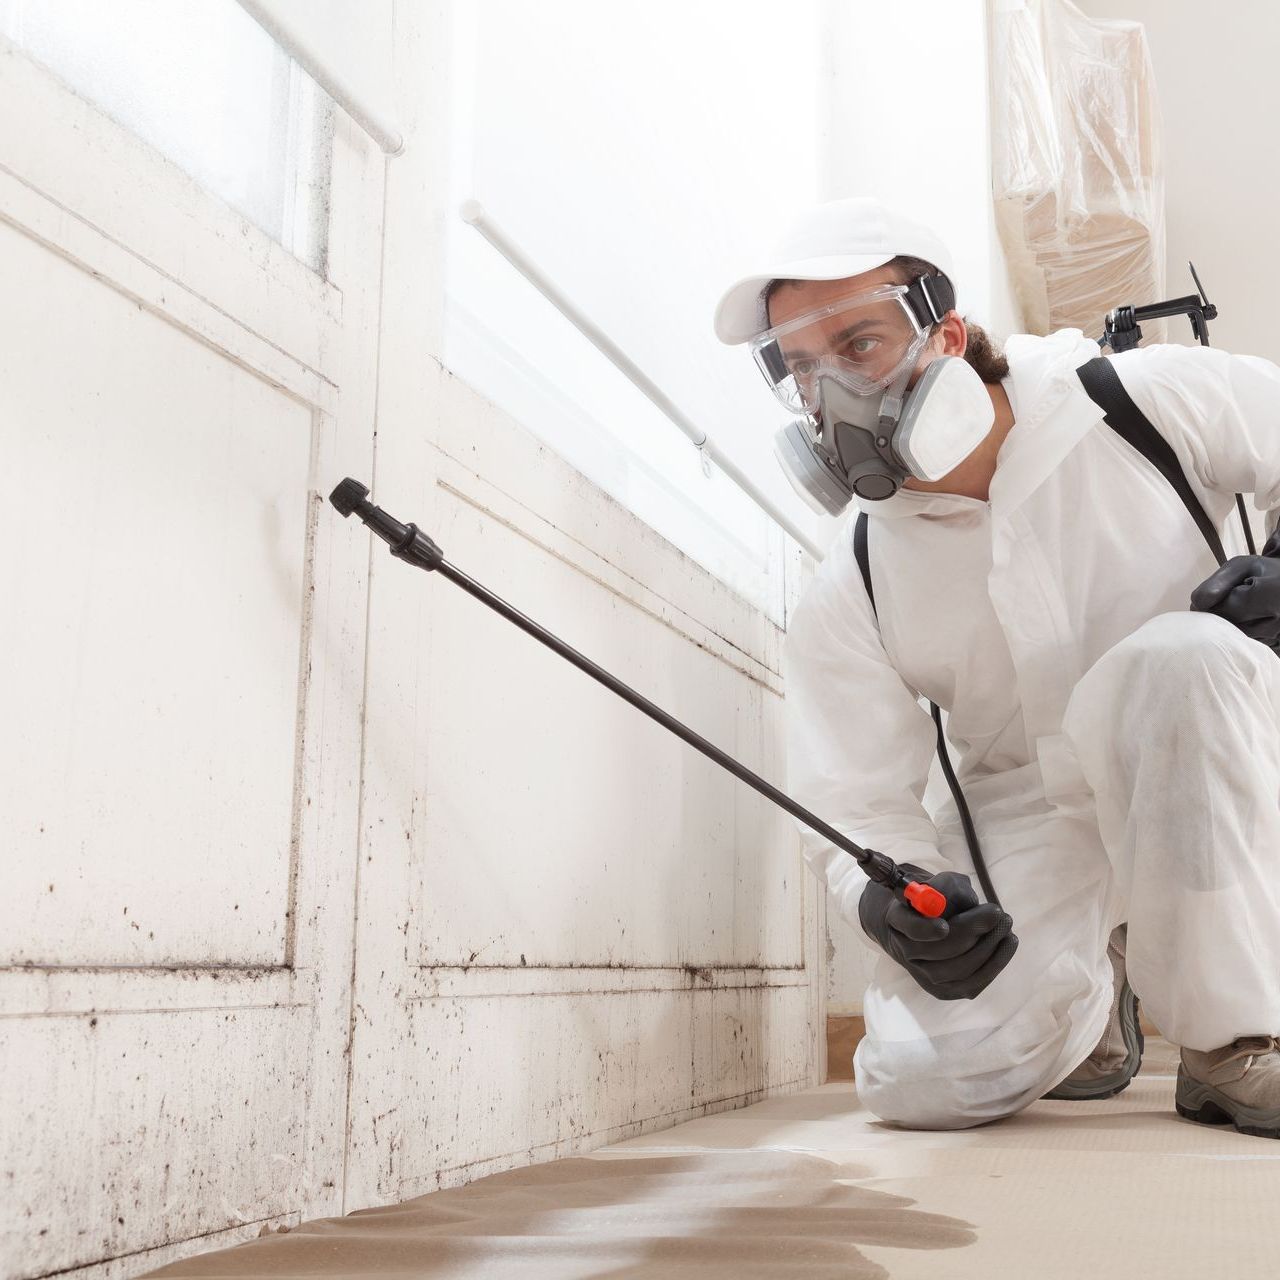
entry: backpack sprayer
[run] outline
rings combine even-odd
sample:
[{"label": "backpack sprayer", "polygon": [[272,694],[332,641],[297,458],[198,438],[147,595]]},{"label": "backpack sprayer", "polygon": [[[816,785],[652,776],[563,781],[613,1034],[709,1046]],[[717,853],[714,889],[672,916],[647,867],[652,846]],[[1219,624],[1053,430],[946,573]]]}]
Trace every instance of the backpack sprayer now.
[{"label": "backpack sprayer", "polygon": [[[1136,348],[1142,340],[1141,322],[1184,314],[1190,321],[1193,335],[1202,346],[1209,346],[1208,321],[1218,317],[1217,307],[1209,302],[1193,263],[1189,261],[1188,265],[1197,290],[1196,294],[1138,307],[1123,304],[1106,314],[1104,321],[1104,333],[1097,341],[1102,349],[1109,347],[1118,354]],[[1249,554],[1257,553],[1242,494],[1236,494],[1236,503]]]},{"label": "backpack sprayer", "polygon": [[949,904],[943,893],[928,885],[913,880],[895,861],[883,853],[861,847],[787,795],[589,659],[448,562],[441,548],[414,524],[403,524],[368,500],[369,488],[347,477],[331,493],[330,502],[344,518],[356,514],[376,534],[390,545],[391,555],[425,570],[437,572],[586,673],[820,835],[855,858],[870,879],[889,888],[895,896],[926,917],[947,917]]},{"label": "backpack sprayer", "polygon": [[1107,314],[1104,321],[1104,335],[1097,340],[1101,348],[1109,347],[1116,353],[1136,348],[1142,339],[1141,321],[1186,314],[1191,322],[1193,335],[1202,345],[1209,346],[1207,321],[1218,317],[1217,307],[1208,301],[1193,263],[1188,263],[1198,293],[1168,301],[1139,307],[1128,305],[1118,307]]}]

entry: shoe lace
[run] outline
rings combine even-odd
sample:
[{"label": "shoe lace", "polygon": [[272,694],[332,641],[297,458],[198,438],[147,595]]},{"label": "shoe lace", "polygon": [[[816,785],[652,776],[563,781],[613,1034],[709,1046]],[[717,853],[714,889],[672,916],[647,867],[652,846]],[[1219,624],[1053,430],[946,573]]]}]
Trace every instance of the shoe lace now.
[{"label": "shoe lace", "polygon": [[1273,1052],[1280,1052],[1280,1036],[1264,1036],[1259,1035],[1240,1037],[1233,1041],[1230,1047],[1235,1051],[1223,1058],[1219,1065],[1247,1056],[1258,1057]]}]

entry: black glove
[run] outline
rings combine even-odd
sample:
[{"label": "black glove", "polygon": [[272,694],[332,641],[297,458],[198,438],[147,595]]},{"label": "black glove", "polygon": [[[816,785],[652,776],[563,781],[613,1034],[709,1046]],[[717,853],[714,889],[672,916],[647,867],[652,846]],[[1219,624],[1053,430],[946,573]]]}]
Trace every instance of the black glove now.
[{"label": "black glove", "polygon": [[932,918],[921,915],[884,886],[869,880],[859,900],[859,920],[865,932],[892,958],[904,966],[921,988],[939,1000],[974,999],[1008,963],[1019,945],[1010,916],[993,903],[979,904],[969,877],[952,871],[932,875],[910,864],[900,864],[917,880],[928,884],[946,896],[947,907],[942,917]]},{"label": "black glove", "polygon": [[1236,556],[1229,559],[1194,590],[1190,598],[1191,610],[1213,613],[1229,621],[1248,636],[1276,650],[1280,648],[1280,557],[1280,541],[1274,533],[1259,555]]}]

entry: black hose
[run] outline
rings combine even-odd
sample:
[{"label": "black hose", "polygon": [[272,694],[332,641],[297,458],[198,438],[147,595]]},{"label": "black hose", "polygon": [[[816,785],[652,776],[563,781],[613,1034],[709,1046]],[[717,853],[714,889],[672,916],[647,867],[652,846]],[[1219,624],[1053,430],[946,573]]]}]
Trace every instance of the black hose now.
[{"label": "black hose", "polygon": [[953,769],[946,745],[940,709],[936,703],[931,703],[938,739],[938,756],[951,793],[956,804],[978,878],[988,901],[1003,909],[989,875],[970,811]]}]

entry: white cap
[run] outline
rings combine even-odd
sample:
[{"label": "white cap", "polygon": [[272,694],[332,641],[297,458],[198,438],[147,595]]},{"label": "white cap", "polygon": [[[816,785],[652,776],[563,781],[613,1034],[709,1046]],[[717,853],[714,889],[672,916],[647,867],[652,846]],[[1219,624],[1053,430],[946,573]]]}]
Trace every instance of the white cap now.
[{"label": "white cap", "polygon": [[871,197],[857,197],[817,204],[795,217],[767,255],[760,268],[739,279],[723,294],[715,313],[714,325],[717,338],[729,345],[745,342],[769,326],[762,295],[768,284],[777,279],[832,280],[855,276],[882,266],[898,256],[915,256],[934,264],[955,284],[950,254],[935,233]]}]

